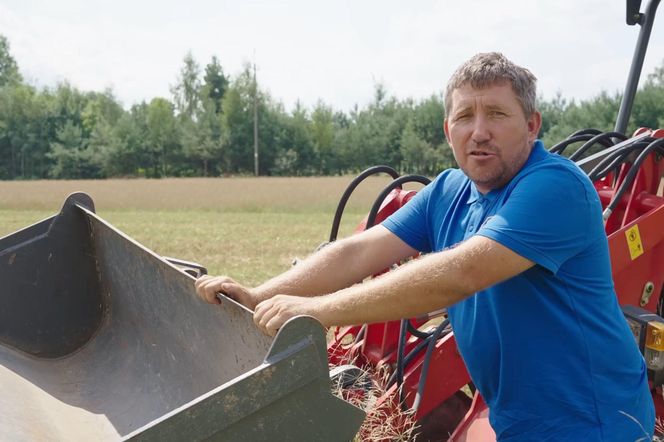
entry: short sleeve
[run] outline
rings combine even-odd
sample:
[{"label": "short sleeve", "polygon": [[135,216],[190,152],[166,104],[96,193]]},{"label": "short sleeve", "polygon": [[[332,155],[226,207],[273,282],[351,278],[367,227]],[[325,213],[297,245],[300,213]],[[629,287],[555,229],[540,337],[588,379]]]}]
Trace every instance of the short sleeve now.
[{"label": "short sleeve", "polygon": [[420,252],[427,253],[431,251],[431,246],[428,231],[427,211],[431,194],[435,182],[426,186],[401,208],[381,223],[385,227],[409,245]]},{"label": "short sleeve", "polygon": [[590,182],[581,172],[577,173],[563,167],[545,167],[521,177],[515,185],[504,204],[493,215],[487,218],[477,234],[493,239],[518,254],[540,265],[555,274],[563,263],[586,248],[593,236],[588,233],[597,229],[589,229],[594,211],[598,209],[599,201]]}]

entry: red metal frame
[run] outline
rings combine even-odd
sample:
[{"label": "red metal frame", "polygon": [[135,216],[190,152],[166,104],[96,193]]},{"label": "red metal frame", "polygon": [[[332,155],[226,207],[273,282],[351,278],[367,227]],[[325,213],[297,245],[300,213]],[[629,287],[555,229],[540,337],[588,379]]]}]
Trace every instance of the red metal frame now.
[{"label": "red metal frame", "polygon": [[[605,224],[612,265],[612,272],[619,303],[641,306],[661,315],[657,310],[664,290],[664,210],[664,160],[652,152],[641,165],[629,192],[625,194]],[[328,347],[331,364],[339,364],[351,360],[358,365],[383,366],[395,363],[399,332],[399,321],[340,328]],[[458,398],[459,390],[471,381],[457,349],[454,337],[451,333],[438,342],[432,356],[423,396],[414,417],[421,422]],[[454,431],[449,441],[495,441],[495,435],[488,422],[488,408],[478,393],[466,408],[450,407],[454,412],[442,414]],[[626,176],[630,165],[624,165],[620,171],[594,183],[604,209],[608,205]],[[403,386],[406,405],[412,406],[418,386],[424,355],[424,350],[405,369]],[[415,192],[396,189],[384,200],[375,222],[380,223],[414,196]],[[628,234],[633,231],[635,225],[638,229],[643,253],[635,257],[630,252]],[[652,391],[658,418],[664,419],[664,402],[661,386]],[[654,285],[653,293],[645,304],[640,304],[647,281]],[[664,138],[664,130],[639,129],[634,136],[648,132],[651,137]],[[417,338],[411,337],[406,344],[406,353],[417,344]],[[361,231],[366,228],[366,217],[356,230]],[[394,397],[396,387],[392,387],[385,397]],[[420,326],[421,322],[414,321],[414,325]]]}]

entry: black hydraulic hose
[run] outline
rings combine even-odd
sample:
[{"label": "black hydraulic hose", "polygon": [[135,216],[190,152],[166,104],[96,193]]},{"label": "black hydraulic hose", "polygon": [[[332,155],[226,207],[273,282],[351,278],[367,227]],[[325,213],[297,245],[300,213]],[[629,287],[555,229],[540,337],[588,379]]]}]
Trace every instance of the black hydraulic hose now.
[{"label": "black hydraulic hose", "polygon": [[367,324],[364,324],[360,329],[360,330],[357,334],[354,339],[353,344],[355,344],[359,342],[363,339],[365,334],[366,334]]},{"label": "black hydraulic hose", "polygon": [[588,174],[589,179],[593,182],[603,178],[612,171],[617,169],[620,165],[626,162],[629,155],[633,150],[637,150],[640,146],[636,145],[631,149],[618,151],[608,157],[603,161],[597,164]]},{"label": "black hydraulic hose", "polygon": [[585,142],[591,139],[595,135],[591,134],[581,134],[579,135],[575,135],[571,136],[564,140],[556,144],[549,149],[549,152],[553,153],[557,153],[562,155],[563,151],[570,145],[579,142]]},{"label": "black hydraulic hose", "polygon": [[595,136],[582,145],[577,151],[570,155],[569,159],[573,161],[577,160],[579,157],[591,147],[600,142],[604,147],[610,147],[616,143],[611,139],[619,139],[620,141],[624,141],[628,138],[624,134],[617,132],[607,132]]},{"label": "black hydraulic hose", "polygon": [[568,138],[574,137],[580,135],[592,135],[592,136],[601,134],[602,132],[603,131],[593,128],[584,128],[586,129],[581,129],[571,134]]},{"label": "black hydraulic hose", "polygon": [[342,215],[348,200],[355,189],[363,180],[372,175],[380,173],[385,173],[389,175],[394,179],[398,178],[399,176],[398,172],[390,166],[382,165],[371,167],[365,170],[352,180],[344,192],[340,200],[335,213],[329,239],[329,242],[334,242],[337,238]]},{"label": "black hydraulic hose", "polygon": [[396,377],[397,387],[399,390],[399,400],[400,404],[404,404],[404,398],[403,391],[402,387],[405,367],[404,359],[404,355],[406,340],[406,324],[408,323],[408,319],[402,319],[400,323],[400,327],[397,351],[396,370]]},{"label": "black hydraulic hose", "polygon": [[[404,355],[406,340],[406,331],[415,336],[421,339],[427,339],[435,334],[435,330],[429,333],[422,332],[416,329],[411,323],[409,319],[401,319],[397,353],[396,370],[396,378],[397,386],[401,386],[403,382],[403,375],[405,367],[404,359]],[[403,400],[403,397],[399,398]]]},{"label": "black hydraulic hose", "polygon": [[437,342],[439,338],[449,323],[449,319],[446,319],[438,325],[434,331],[430,341],[429,341],[424,358],[420,373],[420,376],[417,390],[412,409],[417,411],[422,397],[428,374],[431,358]]},{"label": "black hydraulic hose", "polygon": [[637,157],[613,198],[603,213],[603,220],[606,222],[626,191],[632,184],[640,167],[641,164],[653,150],[664,147],[664,139],[657,139],[648,145]]},{"label": "black hydraulic hose", "polygon": [[635,143],[627,145],[614,152],[602,159],[588,174],[591,181],[595,181],[604,177],[611,171],[617,168],[620,164],[624,163],[628,155],[629,155],[636,150],[640,150],[646,148],[654,139],[650,138],[646,138]]},{"label": "black hydraulic hose", "polygon": [[[404,367],[408,366],[415,357],[423,350],[427,347],[430,341],[433,337],[433,335],[427,338],[420,341],[411,350],[408,354],[404,357],[403,362]],[[389,378],[387,384],[388,389],[395,383],[396,379],[396,369]],[[445,333],[438,338],[444,337],[448,333]]]},{"label": "black hydraulic hose", "polygon": [[407,329],[410,334],[417,337],[421,339],[425,339],[432,335],[433,331],[431,332],[423,332],[414,327],[410,321],[409,319],[407,322]]},{"label": "black hydraulic hose", "polygon": [[[426,348],[431,337],[427,338],[427,339],[419,341],[415,346],[404,358],[402,363],[404,367],[408,365],[416,355],[420,353],[424,349]],[[386,385],[388,389],[396,382],[397,374],[396,369],[390,376]]]},{"label": "black hydraulic hose", "polygon": [[418,182],[426,186],[432,181],[428,178],[421,175],[405,175],[397,178],[384,188],[376,199],[367,218],[366,229],[368,229],[374,225],[379,210],[383,202],[390,192],[396,188],[400,188],[404,183],[411,182]]}]

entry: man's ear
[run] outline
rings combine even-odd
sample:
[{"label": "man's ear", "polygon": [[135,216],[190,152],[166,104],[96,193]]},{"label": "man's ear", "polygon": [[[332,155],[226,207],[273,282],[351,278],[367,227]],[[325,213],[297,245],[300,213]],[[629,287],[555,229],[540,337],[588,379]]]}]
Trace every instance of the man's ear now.
[{"label": "man's ear", "polygon": [[540,112],[534,111],[531,115],[527,120],[528,136],[528,142],[533,143],[538,136],[541,128],[542,122],[542,118]]},{"label": "man's ear", "polygon": [[448,120],[449,119],[445,118],[443,124],[444,133],[447,141],[447,143],[451,145],[450,140],[448,124]]}]

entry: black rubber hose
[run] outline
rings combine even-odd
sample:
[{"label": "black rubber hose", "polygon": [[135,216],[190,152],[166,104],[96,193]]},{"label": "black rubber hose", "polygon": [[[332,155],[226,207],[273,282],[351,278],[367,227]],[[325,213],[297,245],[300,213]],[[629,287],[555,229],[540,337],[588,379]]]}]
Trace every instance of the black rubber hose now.
[{"label": "black rubber hose", "polygon": [[627,190],[632,184],[640,167],[641,164],[653,150],[664,147],[664,139],[659,139],[649,144],[638,156],[634,162],[610,203],[608,205],[603,214],[604,221],[607,220]]},{"label": "black rubber hose", "polygon": [[[433,335],[425,339],[418,342],[404,358],[403,361],[404,368],[409,365],[414,358],[423,350],[427,347],[430,341],[433,337]],[[388,379],[387,386],[388,390],[396,381],[396,369]],[[439,337],[439,339],[445,336],[447,332]]]},{"label": "black rubber hose", "polygon": [[[435,332],[435,330],[429,333],[418,331],[411,323],[409,319],[402,319],[400,325],[399,339],[397,351],[396,372],[396,378],[397,386],[401,386],[403,382],[403,375],[405,367],[404,360],[404,353],[406,341],[406,331],[415,336],[421,339],[429,339]],[[399,398],[403,400],[403,396]]]},{"label": "black rubber hose", "polygon": [[[404,357],[402,362],[404,369],[417,354],[427,347],[430,337],[428,339],[422,340],[416,344],[414,348]],[[397,380],[397,371],[395,366],[395,370],[388,379],[387,386],[388,390]]]},{"label": "black rubber hose", "polygon": [[417,337],[421,339],[425,339],[432,335],[434,331],[430,332],[423,332],[414,327],[410,321],[409,319],[407,322],[407,329],[410,334]]},{"label": "black rubber hose", "polygon": [[329,243],[335,241],[337,238],[341,220],[346,204],[352,193],[361,182],[368,177],[380,173],[386,173],[396,180],[399,176],[398,172],[390,166],[381,165],[379,166],[374,166],[365,170],[355,177],[347,187],[342,196],[337,207],[334,217],[329,239]]},{"label": "black rubber hose", "polygon": [[421,369],[418,387],[412,408],[417,412],[422,397],[429,369],[431,358],[437,342],[442,333],[449,323],[448,318],[438,325],[434,331],[431,339],[428,344]]},{"label": "black rubber hose", "polygon": [[360,330],[357,334],[354,339],[353,344],[356,344],[362,340],[366,334],[367,324],[364,324],[360,329]]},{"label": "black rubber hose", "polygon": [[396,377],[397,387],[399,390],[399,396],[400,404],[403,405],[404,401],[403,389],[399,387],[403,386],[404,369],[405,371],[404,355],[406,340],[406,331],[408,319],[402,319],[400,323],[400,327],[397,351],[396,370]]},{"label": "black rubber hose", "polygon": [[384,188],[376,199],[367,218],[366,229],[368,229],[374,225],[379,210],[384,200],[393,189],[399,188],[404,184],[408,182],[418,182],[426,186],[432,181],[428,178],[421,175],[405,175],[397,178]]},{"label": "black rubber hose", "polygon": [[556,144],[549,149],[549,152],[553,153],[557,153],[562,155],[563,151],[570,145],[579,142],[585,142],[591,139],[594,136],[591,134],[583,134],[571,136],[564,140]]},{"label": "black rubber hose", "polygon": [[597,129],[591,128],[586,128],[577,131],[571,134],[568,138],[569,138],[580,135],[593,135],[591,136],[597,135],[602,133],[602,131]]},{"label": "black rubber hose", "polygon": [[591,147],[600,142],[604,147],[609,147],[615,144],[614,139],[618,139],[624,142],[627,138],[624,134],[617,132],[607,132],[595,136],[582,145],[580,148],[569,157],[570,160],[575,161],[585,152]]},{"label": "black rubber hose", "polygon": [[645,147],[636,145],[631,149],[617,151],[615,155],[612,155],[606,158],[607,161],[602,161],[588,173],[589,178],[594,182],[605,177],[610,172],[617,169],[622,164],[626,162],[626,159],[632,151]]},{"label": "black rubber hose", "polygon": [[626,157],[636,150],[641,150],[646,148],[655,139],[649,138],[650,139],[640,140],[635,143],[627,145],[612,153],[601,160],[588,174],[588,175],[592,182],[602,178],[612,170],[616,169],[621,164],[625,162]]}]

